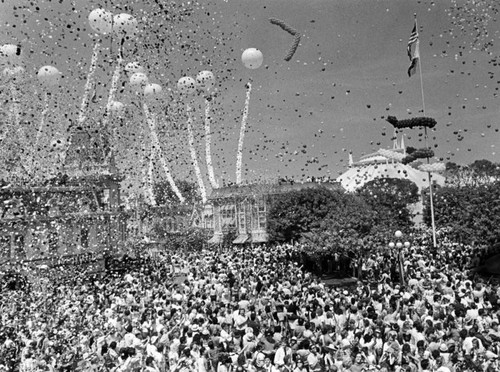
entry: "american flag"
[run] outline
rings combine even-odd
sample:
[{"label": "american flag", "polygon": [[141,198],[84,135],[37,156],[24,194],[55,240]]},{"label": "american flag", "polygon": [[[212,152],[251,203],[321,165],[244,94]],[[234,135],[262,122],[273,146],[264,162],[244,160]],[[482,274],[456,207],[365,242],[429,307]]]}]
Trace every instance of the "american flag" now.
[{"label": "american flag", "polygon": [[414,26],[409,38],[407,49],[408,56],[410,60],[410,65],[408,69],[408,74],[410,78],[414,74],[415,74],[418,61],[420,57],[419,52],[419,36],[417,28],[417,24],[415,20]]}]

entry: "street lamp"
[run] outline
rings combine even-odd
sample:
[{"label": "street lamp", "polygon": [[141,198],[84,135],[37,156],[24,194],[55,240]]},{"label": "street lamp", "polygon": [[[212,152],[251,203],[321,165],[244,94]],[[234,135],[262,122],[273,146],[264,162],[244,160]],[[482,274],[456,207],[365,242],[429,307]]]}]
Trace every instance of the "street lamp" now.
[{"label": "street lamp", "polygon": [[402,248],[404,247],[408,249],[410,247],[410,243],[408,241],[402,242],[403,233],[400,230],[396,231],[394,235],[396,239],[395,243],[391,241],[388,245],[391,250],[395,248],[397,248],[398,259],[398,263],[400,276],[400,280],[402,285],[405,285],[405,277],[403,263],[403,255]]}]

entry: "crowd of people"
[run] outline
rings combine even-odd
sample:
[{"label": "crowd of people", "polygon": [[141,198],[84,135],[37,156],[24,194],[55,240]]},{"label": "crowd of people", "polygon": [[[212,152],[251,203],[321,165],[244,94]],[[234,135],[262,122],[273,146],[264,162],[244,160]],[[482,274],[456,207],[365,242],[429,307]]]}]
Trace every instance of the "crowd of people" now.
[{"label": "crowd of people", "polygon": [[[5,291],[0,295],[0,371],[26,371],[263,372],[303,372],[420,371],[425,372],[500,371],[499,287],[465,269],[474,252],[462,246],[445,242],[437,252],[426,246],[408,248],[404,255],[405,285],[400,284],[380,270],[367,281],[359,281],[352,287],[329,286],[303,268],[297,258],[304,247],[293,245],[238,247],[222,251],[212,250],[177,252],[146,260],[127,271],[93,278],[74,275],[71,282],[48,282],[40,289]],[[370,270],[383,260],[379,254],[372,254]]]}]

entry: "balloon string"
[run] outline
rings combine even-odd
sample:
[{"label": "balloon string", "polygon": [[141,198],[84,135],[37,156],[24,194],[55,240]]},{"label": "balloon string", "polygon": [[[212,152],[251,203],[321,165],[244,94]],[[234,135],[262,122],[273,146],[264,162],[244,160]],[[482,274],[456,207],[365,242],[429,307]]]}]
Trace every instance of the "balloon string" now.
[{"label": "balloon string", "polygon": [[[84,91],[77,121],[78,126],[80,126],[85,122],[86,118],[86,108],[87,110],[92,84],[93,76],[95,73],[97,66],[98,57],[100,52],[100,42],[96,41],[93,48],[93,52],[90,65],[89,72],[88,72]],[[68,133],[68,138],[66,148],[61,157],[61,162],[60,166],[63,166],[65,162],[66,156],[71,145],[71,133]],[[70,131],[71,127],[67,130]]]},{"label": "balloon string", "polygon": [[80,126],[86,119],[86,110],[88,106],[89,96],[90,96],[90,92],[92,85],[92,80],[96,70],[98,58],[100,51],[100,43],[96,42],[93,49],[93,53],[87,78],[85,86],[84,94],[82,98],[78,119],[78,125]]},{"label": "balloon string", "polygon": [[209,180],[213,189],[219,187],[215,178],[214,170],[212,162],[211,151],[211,128],[210,107],[210,103],[209,99],[205,99],[205,145],[206,161],[209,179]]},{"label": "balloon string", "polygon": [[43,109],[41,113],[40,123],[37,131],[36,136],[35,142],[34,151],[37,151],[37,148],[40,141],[41,136],[45,122],[45,118],[46,118],[49,106],[49,100],[50,94],[47,92],[44,93]]},{"label": "balloon string", "polygon": [[[9,85],[11,96],[12,102],[10,110],[11,112],[11,118],[15,132],[12,137],[16,138],[19,143],[25,143],[26,141],[24,129],[21,123],[20,104],[20,99],[18,90],[14,80],[12,80]],[[19,165],[22,169],[20,174],[25,174],[28,172],[23,161],[21,161],[25,159],[21,158]]]},{"label": "balloon string", "polygon": [[153,160],[155,155],[155,149],[153,144],[151,144],[149,154],[149,162],[148,166],[146,179],[147,191],[148,196],[150,200],[150,204],[153,206],[156,206],[156,200],[154,195],[153,182],[154,168],[154,164]]},{"label": "balloon string", "polygon": [[38,148],[45,123],[45,120],[48,112],[49,104],[49,99],[50,95],[48,91],[44,93],[43,108],[41,114],[40,122],[37,131],[34,145],[31,152],[30,159],[30,163],[29,165],[30,169],[30,173],[34,171],[37,164],[36,163],[35,159]]},{"label": "balloon string", "polygon": [[10,90],[11,94],[12,103],[11,108],[12,117],[11,119],[14,125],[15,130],[20,131],[22,131],[22,128],[20,126],[20,108],[19,97],[16,85],[12,80],[9,85]]},{"label": "balloon string", "polygon": [[121,50],[118,55],[117,60],[116,66],[112,78],[111,85],[108,97],[107,105],[106,106],[106,110],[103,122],[103,127],[106,131],[110,118],[110,113],[112,104],[113,104],[116,93],[121,72],[121,68],[123,60],[121,54]]},{"label": "balloon string", "polygon": [[237,154],[236,173],[236,184],[241,184],[242,178],[242,154],[245,134],[249,108],[250,99],[250,95],[252,87],[250,82],[248,82],[247,85],[246,98],[245,103],[240,130],[240,134],[239,138]]},{"label": "balloon string", "polygon": [[107,104],[102,126],[104,130],[112,136],[111,141],[111,150],[108,155],[108,161],[110,161],[110,158],[115,155],[116,147],[116,128],[112,128],[111,132],[108,129],[111,113],[111,108],[114,102],[116,93],[118,88],[118,84],[120,77],[122,66],[123,60],[120,46],[118,53],[115,69],[113,73]]},{"label": "balloon string", "polygon": [[192,127],[192,121],[191,108],[188,103],[186,106],[187,115],[188,115],[187,121],[188,139],[191,158],[194,168],[199,188],[203,203],[207,201],[206,191],[202,176],[197,157],[194,140],[194,135]]},{"label": "balloon string", "polygon": [[152,146],[156,153],[159,155],[160,161],[162,165],[168,181],[172,189],[181,203],[186,202],[180,191],[176,185],[174,180],[171,174],[169,169],[160,144],[156,130],[156,120],[154,116],[150,112],[148,106],[144,101],[143,106],[144,113],[149,126]]}]

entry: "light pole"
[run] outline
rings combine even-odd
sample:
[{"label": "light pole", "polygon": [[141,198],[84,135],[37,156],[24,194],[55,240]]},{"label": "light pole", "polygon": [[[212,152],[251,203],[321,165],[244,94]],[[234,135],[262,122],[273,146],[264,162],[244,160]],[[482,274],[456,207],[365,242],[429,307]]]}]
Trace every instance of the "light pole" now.
[{"label": "light pole", "polygon": [[403,264],[403,254],[402,249],[403,247],[408,248],[410,247],[410,243],[408,241],[402,242],[403,233],[400,230],[396,231],[394,235],[396,239],[395,243],[391,241],[388,245],[391,250],[395,248],[397,248],[398,259],[398,263],[400,276],[400,280],[402,285],[405,285],[405,276]]}]

